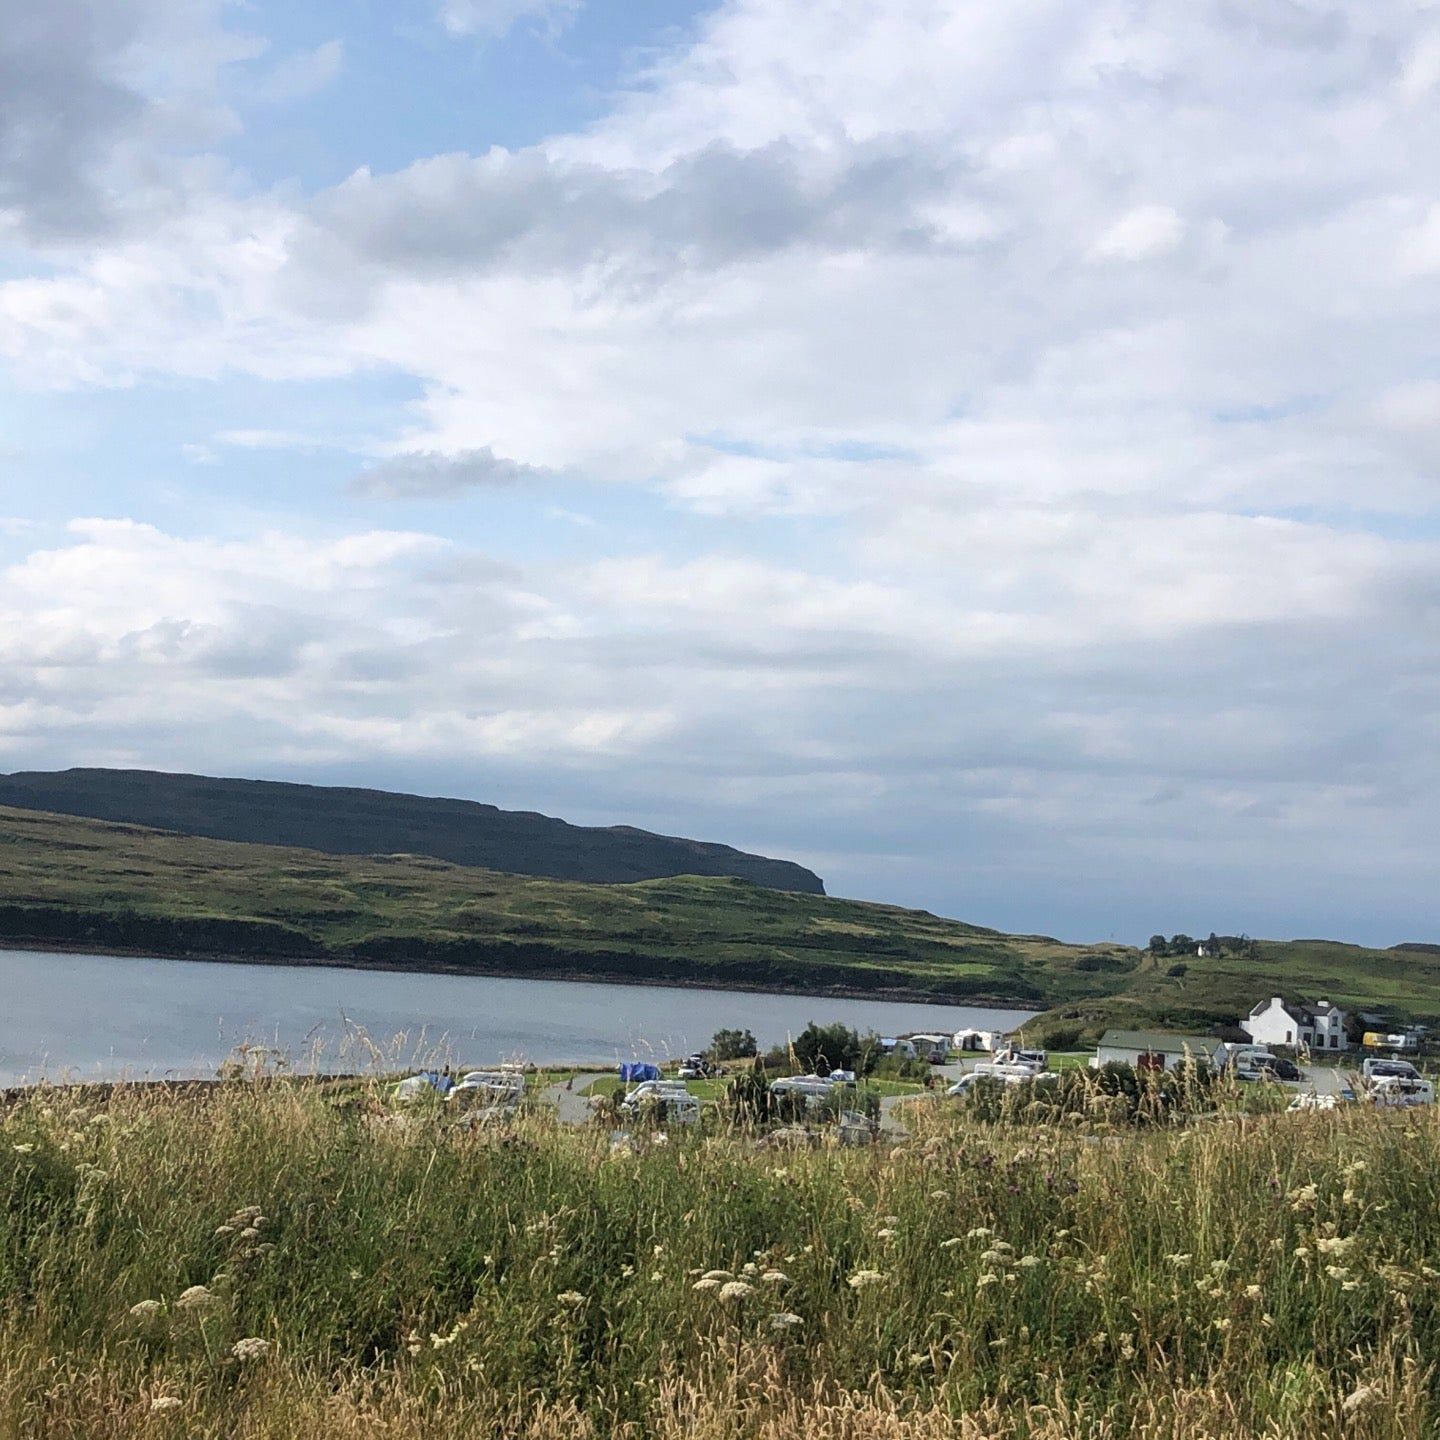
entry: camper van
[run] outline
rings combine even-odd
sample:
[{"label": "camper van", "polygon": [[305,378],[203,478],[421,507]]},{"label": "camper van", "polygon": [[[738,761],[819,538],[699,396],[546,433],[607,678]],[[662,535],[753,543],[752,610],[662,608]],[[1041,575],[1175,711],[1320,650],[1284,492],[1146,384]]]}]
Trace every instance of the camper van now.
[{"label": "camper van", "polygon": [[1423,1079],[1400,1076],[1383,1076],[1374,1081],[1369,1092],[1369,1100],[1378,1106],[1395,1107],[1406,1107],[1433,1104],[1435,1100],[1434,1083]]},{"label": "camper van", "polygon": [[1362,1077],[1367,1085],[1371,1085],[1383,1079],[1398,1079],[1415,1080],[1421,1078],[1417,1069],[1410,1061],[1392,1058],[1368,1057],[1362,1063]]}]

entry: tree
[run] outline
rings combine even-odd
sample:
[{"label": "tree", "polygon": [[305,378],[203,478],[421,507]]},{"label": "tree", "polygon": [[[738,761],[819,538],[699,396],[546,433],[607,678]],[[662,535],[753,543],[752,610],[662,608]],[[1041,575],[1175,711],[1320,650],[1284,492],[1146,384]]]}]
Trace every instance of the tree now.
[{"label": "tree", "polygon": [[826,1073],[834,1069],[852,1070],[859,1074],[868,1073],[874,1066],[880,1055],[878,1040],[872,1033],[862,1037],[853,1029],[838,1022],[824,1027],[812,1021],[793,1041],[792,1049],[797,1061],[807,1070]]},{"label": "tree", "polygon": [[755,1057],[758,1049],[755,1037],[749,1029],[720,1029],[712,1036],[711,1049],[712,1058],[717,1061],[723,1061]]},{"label": "tree", "polygon": [[1150,939],[1147,947],[1151,955],[1158,957],[1167,955],[1169,951],[1169,943],[1163,934],[1154,934]]}]

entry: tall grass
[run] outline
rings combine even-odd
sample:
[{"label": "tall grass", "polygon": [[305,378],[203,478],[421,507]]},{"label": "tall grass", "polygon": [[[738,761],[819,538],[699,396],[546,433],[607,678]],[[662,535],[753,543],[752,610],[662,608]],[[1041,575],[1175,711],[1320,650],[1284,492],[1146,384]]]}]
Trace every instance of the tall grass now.
[{"label": "tall grass", "polygon": [[539,1112],[504,1130],[464,1129],[440,1115],[388,1115],[377,1091],[340,1095],[323,1081],[156,1091],[122,1086],[97,1103],[63,1089],[30,1091],[0,1116],[0,1435],[248,1437],[655,1436],[741,1437],[1002,1436],[1421,1436],[1436,1431],[1440,1342],[1440,1127],[1431,1115],[1362,1112],[1230,1119],[1132,1133],[1074,1119],[1052,1130],[986,1126],[939,1105],[914,1110],[911,1140],[895,1148],[779,1150],[730,1130],[619,1147],[603,1129],[565,1131]]}]

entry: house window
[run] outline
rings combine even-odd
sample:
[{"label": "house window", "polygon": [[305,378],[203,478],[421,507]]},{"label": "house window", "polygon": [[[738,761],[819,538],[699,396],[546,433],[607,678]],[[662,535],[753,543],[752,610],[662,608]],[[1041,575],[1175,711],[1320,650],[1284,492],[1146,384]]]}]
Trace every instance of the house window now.
[{"label": "house window", "polygon": [[1330,1037],[1330,1044],[1331,1048],[1338,1048],[1338,1035],[1332,1034]]}]

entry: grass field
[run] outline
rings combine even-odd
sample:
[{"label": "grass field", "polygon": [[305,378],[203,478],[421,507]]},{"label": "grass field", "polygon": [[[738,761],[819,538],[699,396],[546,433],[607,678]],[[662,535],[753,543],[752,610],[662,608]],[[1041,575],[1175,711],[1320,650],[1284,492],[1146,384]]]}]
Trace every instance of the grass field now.
[{"label": "grass field", "polygon": [[437,1440],[489,1436],[824,1440],[929,1437],[1423,1437],[1440,1424],[1440,1126],[1433,1115],[1330,1114],[1219,1119],[1205,1126],[1113,1129],[1102,1106],[1061,1128],[981,1126],[943,1103],[906,1110],[914,1139],[898,1148],[774,1150],[726,1129],[618,1151],[602,1129],[562,1130],[540,1113],[507,1132],[466,1131],[427,1114],[395,1118],[374,1095],[313,1084],[239,1085],[174,1092],[119,1088],[100,1107],[74,1091],[34,1090],[0,1115],[0,1437],[103,1440],[164,1435],[196,1440]]},{"label": "grass field", "polygon": [[32,812],[0,809],[0,943],[283,961],[300,959],[460,972],[694,983],[823,994],[926,997],[1007,1003],[1051,1012],[1035,1030],[1077,1025],[1090,1036],[1107,1026],[1193,1028],[1234,1019],[1270,993],[1298,994],[1360,1008],[1386,1007],[1415,1018],[1440,1018],[1440,955],[1414,950],[1373,950],[1321,941],[1261,942],[1259,959],[1189,957],[1178,976],[1173,961],[1115,944],[1069,945],[1046,937],[1010,935],[915,910],[765,889],[734,879],[686,877],[627,885],[586,885],[497,873],[415,856],[357,857],[208,840]]}]

